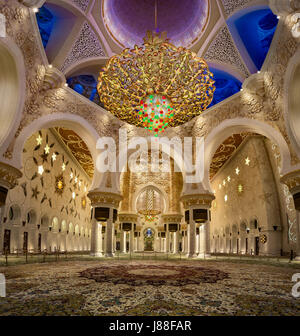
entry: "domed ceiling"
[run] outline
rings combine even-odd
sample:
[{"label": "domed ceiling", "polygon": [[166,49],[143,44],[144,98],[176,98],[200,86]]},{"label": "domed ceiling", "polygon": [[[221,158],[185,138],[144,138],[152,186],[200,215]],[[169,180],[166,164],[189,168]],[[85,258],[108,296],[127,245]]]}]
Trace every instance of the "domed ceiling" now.
[{"label": "domed ceiling", "polygon": [[[106,27],[113,38],[124,47],[132,47],[136,44],[141,44],[147,30],[155,31],[155,0],[103,0],[102,14]],[[165,31],[173,44],[177,45],[188,46],[197,40],[203,31],[208,21],[209,7],[208,0],[191,0],[187,1],[177,0],[157,0],[157,27],[160,32]]]},{"label": "domed ceiling", "polygon": [[[159,32],[166,31],[171,43],[187,47],[206,60],[214,76],[216,89],[210,108],[214,107],[240,91],[243,81],[253,73],[264,69],[264,65],[268,60],[269,51],[277,26],[278,20],[267,5],[265,0],[157,0],[157,26]],[[124,47],[131,47],[135,44],[141,44],[147,30],[155,30],[155,0],[47,0],[36,15],[37,24],[41,37],[41,48],[44,48],[48,62],[60,70],[65,74],[69,87],[88,100],[103,107],[96,89],[99,73],[110,57],[121,52]],[[238,148],[247,134],[240,134],[226,140],[218,150],[214,158],[214,164],[211,168],[211,179],[220,168],[232,155],[232,148]],[[65,135],[59,134],[63,141]],[[227,140],[230,146],[225,145]]]},{"label": "domed ceiling", "polygon": [[[157,0],[157,25],[159,33],[166,30],[172,44],[189,48],[199,56],[206,60],[214,76],[216,89],[210,109],[240,91],[243,81],[252,74],[264,68],[277,26],[278,20],[267,5],[265,0]],[[110,57],[121,52],[126,47],[131,47],[135,44],[141,44],[147,30],[155,30],[155,0],[47,0],[36,15],[37,23],[41,36],[41,48],[45,48],[45,55],[50,63],[63,72],[71,89],[92,102],[103,107],[96,89],[100,70],[104,67]]]}]

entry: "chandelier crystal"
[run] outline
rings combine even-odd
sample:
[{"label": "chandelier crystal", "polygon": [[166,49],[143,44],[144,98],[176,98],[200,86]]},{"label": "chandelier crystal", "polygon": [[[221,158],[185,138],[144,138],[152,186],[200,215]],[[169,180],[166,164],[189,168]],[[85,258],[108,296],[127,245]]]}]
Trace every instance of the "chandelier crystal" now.
[{"label": "chandelier crystal", "polygon": [[193,52],[182,47],[176,47],[167,41],[166,33],[156,34],[148,31],[142,46],[136,46],[132,49],[124,49],[121,54],[111,57],[105,67],[100,73],[99,80],[97,87],[100,98],[106,109],[120,119],[133,125],[146,128],[156,136],[168,127],[174,127],[185,123],[203,112],[211,103],[215,89],[213,75],[209,70],[207,63]]}]

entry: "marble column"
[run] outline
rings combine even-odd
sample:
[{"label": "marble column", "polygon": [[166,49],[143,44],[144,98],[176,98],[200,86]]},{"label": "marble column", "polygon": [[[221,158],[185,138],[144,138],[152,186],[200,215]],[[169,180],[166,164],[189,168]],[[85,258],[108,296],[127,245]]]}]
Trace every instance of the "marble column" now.
[{"label": "marble column", "polygon": [[172,250],[173,254],[176,254],[176,232],[172,232]]},{"label": "marble column", "polygon": [[193,258],[196,257],[196,225],[195,221],[190,219],[189,230],[189,247],[188,256],[189,258]]},{"label": "marble column", "polygon": [[[165,251],[167,253],[178,253],[178,234],[174,235],[174,232],[170,232],[169,229],[169,224],[173,224],[182,222],[181,221],[183,216],[181,214],[177,213],[174,213],[170,214],[166,214],[162,215],[162,224],[166,226]],[[172,241],[172,247],[170,250],[170,246]]]},{"label": "marble column", "polygon": [[[201,224],[205,228],[202,228],[203,236],[203,240],[199,236],[200,240],[200,246],[203,241],[203,256],[210,256],[210,232],[209,228],[210,214],[209,210],[212,202],[215,198],[214,194],[207,193],[196,194],[184,194],[181,198],[185,211],[189,211],[188,235],[188,257],[193,258],[197,256],[196,251],[196,221]],[[195,213],[195,218],[193,217]],[[202,250],[201,245],[200,248]]]},{"label": "marble column", "polygon": [[137,251],[140,251],[140,232],[138,232],[137,241]]},{"label": "marble column", "polygon": [[[109,257],[113,257],[115,248],[114,246],[115,236],[114,222],[115,220],[113,215],[114,209],[118,209],[119,204],[123,197],[120,194],[111,192],[103,192],[96,189],[91,191],[87,195],[91,201],[91,205],[95,208],[109,208],[108,218],[98,218],[98,220],[106,221],[105,236],[105,244],[104,248],[105,256]],[[94,245],[92,249],[95,249],[95,243],[96,241],[94,236],[98,237],[99,231],[98,226],[94,226],[94,230],[92,230],[92,235],[91,240]],[[94,211],[93,218],[93,224],[95,219],[97,223],[97,219],[95,216],[95,212]],[[98,242],[98,250],[100,244]]]},{"label": "marble column", "polygon": [[132,223],[132,228],[130,232],[129,230],[129,252],[132,253],[133,253],[134,249],[134,226]]},{"label": "marble column", "polygon": [[170,251],[170,237],[168,228],[167,227],[166,234],[166,253],[169,253]]},{"label": "marble column", "polygon": [[94,218],[92,221],[92,231],[91,250],[91,255],[96,256],[102,256],[102,227],[101,223],[97,222],[98,221]]},{"label": "marble column", "polygon": [[114,224],[111,218],[107,221],[106,232],[106,256],[108,257],[112,257],[114,256],[113,249],[113,244],[114,228]]},{"label": "marble column", "polygon": [[205,257],[207,258],[211,256],[210,238],[210,222],[208,221],[204,224],[204,228],[205,244],[204,250],[205,252]]},{"label": "marble column", "polygon": [[296,213],[295,228],[294,232],[296,236],[296,260],[300,262],[300,168],[299,170],[293,171],[290,172],[281,178],[281,182],[287,185],[291,194],[293,196]]},{"label": "marble column", "polygon": [[[18,181],[22,176],[22,174],[20,170],[8,164],[1,162],[0,163],[0,185],[3,189],[2,194],[2,199],[0,203],[1,210],[0,227],[1,228],[0,233],[0,251],[1,251],[3,247],[4,231],[3,226],[1,229],[2,220],[4,216],[6,198],[9,190],[12,189],[18,185]],[[14,234],[13,229],[14,228],[10,228],[11,232],[11,250],[13,250],[13,245],[12,238]],[[18,246],[19,242],[16,242],[14,246]],[[18,235],[18,240],[20,239]]]},{"label": "marble column", "polygon": [[126,242],[127,240],[126,235],[127,237],[126,231],[122,230],[121,231],[121,253],[126,253]]}]

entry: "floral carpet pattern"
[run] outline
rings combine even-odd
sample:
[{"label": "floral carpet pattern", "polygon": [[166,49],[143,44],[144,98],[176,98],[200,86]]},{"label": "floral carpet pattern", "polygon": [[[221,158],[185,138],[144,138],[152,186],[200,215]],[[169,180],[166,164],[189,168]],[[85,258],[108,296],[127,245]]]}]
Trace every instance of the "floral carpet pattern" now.
[{"label": "floral carpet pattern", "polygon": [[294,284],[291,280],[294,273],[300,273],[300,268],[294,268],[259,264],[205,261],[194,260],[170,261],[156,261],[152,260],[140,261],[105,260],[73,261],[0,267],[0,273],[5,273],[6,281],[7,298],[0,298],[0,315],[100,315],[129,316],[158,315],[162,316],[255,315],[300,315],[300,298],[293,298],[291,291]]},{"label": "floral carpet pattern", "polygon": [[175,286],[198,285],[202,283],[213,283],[228,278],[228,273],[223,272],[216,269],[199,267],[200,266],[172,265],[163,264],[159,265],[150,265],[144,264],[137,265],[125,264],[112,267],[111,265],[88,269],[80,273],[82,277],[96,280],[98,282],[109,282],[115,285],[120,284],[125,284],[131,286],[141,286],[145,285],[160,286],[164,285]]}]

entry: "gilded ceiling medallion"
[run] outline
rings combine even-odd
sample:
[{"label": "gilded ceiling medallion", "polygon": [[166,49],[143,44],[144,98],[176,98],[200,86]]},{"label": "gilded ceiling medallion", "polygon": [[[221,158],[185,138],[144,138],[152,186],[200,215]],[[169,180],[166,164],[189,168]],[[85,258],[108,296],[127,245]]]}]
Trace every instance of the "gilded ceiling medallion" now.
[{"label": "gilded ceiling medallion", "polygon": [[86,207],[87,202],[86,197],[82,197],[81,201],[82,209],[85,209]]},{"label": "gilded ceiling medallion", "polygon": [[63,192],[65,187],[65,183],[64,179],[63,174],[59,174],[61,175],[56,176],[55,181],[55,192],[59,194],[60,195],[62,195]]},{"label": "gilded ceiling medallion", "polygon": [[99,81],[97,88],[100,98],[106,109],[120,119],[138,127],[144,127],[156,135],[168,127],[174,127],[185,123],[203,112],[211,103],[215,89],[213,77],[206,62],[191,51],[182,47],[176,47],[167,40],[166,33],[159,34],[148,31],[142,46],[135,45],[134,49],[124,49],[120,55],[116,55],[110,58],[105,68],[100,72]]}]

